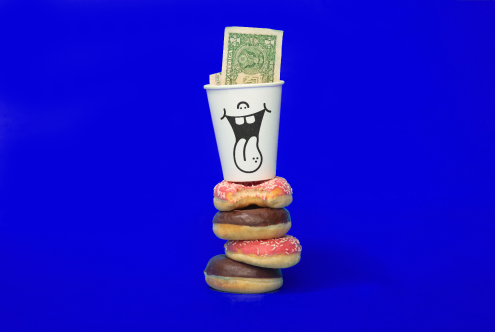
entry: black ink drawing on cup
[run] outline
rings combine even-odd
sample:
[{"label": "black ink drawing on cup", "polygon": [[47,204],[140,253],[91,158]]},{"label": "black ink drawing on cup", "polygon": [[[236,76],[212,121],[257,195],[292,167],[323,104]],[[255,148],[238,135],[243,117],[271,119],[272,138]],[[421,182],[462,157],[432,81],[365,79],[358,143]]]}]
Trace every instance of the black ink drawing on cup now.
[{"label": "black ink drawing on cup", "polygon": [[[261,124],[265,111],[271,113],[271,111],[267,109],[265,103],[263,103],[264,109],[246,116],[227,116],[225,108],[224,109],[224,114],[220,120],[227,118],[233,130],[235,136],[236,142],[234,146],[233,153],[234,161],[237,168],[244,173],[251,173],[255,172],[260,168],[263,161],[263,157],[259,147],[259,135]],[[237,104],[237,109],[249,109],[249,103],[242,101]]]}]

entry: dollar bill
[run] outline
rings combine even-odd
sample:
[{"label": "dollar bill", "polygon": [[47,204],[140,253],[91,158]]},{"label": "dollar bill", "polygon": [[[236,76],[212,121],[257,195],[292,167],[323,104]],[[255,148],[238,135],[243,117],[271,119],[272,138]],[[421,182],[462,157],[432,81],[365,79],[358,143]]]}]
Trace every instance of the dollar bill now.
[{"label": "dollar bill", "polygon": [[221,73],[216,73],[209,75],[209,84],[212,85],[221,85]]},{"label": "dollar bill", "polygon": [[225,29],[221,81],[221,85],[229,85],[276,82],[280,80],[280,73],[282,42],[283,31],[270,29],[239,27],[228,27]]}]

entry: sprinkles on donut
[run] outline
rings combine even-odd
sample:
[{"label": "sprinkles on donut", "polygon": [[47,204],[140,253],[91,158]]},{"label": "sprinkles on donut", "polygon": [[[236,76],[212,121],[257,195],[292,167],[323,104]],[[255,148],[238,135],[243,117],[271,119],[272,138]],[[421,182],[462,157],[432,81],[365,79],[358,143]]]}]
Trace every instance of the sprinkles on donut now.
[{"label": "sprinkles on donut", "polygon": [[246,207],[252,204],[262,207],[277,208],[282,208],[288,206],[292,201],[292,189],[286,180],[280,177],[276,177],[270,180],[263,181],[240,183],[229,182],[224,180],[215,186],[214,191],[214,206],[220,211],[229,211]]},{"label": "sprinkles on donut", "polygon": [[228,240],[224,246],[226,256],[236,261],[256,266],[268,268],[287,268],[296,265],[300,260],[302,248],[298,239],[289,235],[282,236],[284,237],[268,240],[248,240],[242,241]]}]

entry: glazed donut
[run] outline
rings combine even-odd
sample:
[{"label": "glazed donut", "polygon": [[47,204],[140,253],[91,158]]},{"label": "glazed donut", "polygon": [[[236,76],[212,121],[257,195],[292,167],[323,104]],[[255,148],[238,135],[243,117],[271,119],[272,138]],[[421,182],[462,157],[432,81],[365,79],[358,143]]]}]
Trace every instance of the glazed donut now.
[{"label": "glazed donut", "polygon": [[238,241],[228,241],[224,246],[226,256],[236,261],[245,263],[256,266],[268,268],[287,268],[293,266],[299,262],[302,248],[299,242],[295,237],[288,235],[280,238],[270,240]]},{"label": "glazed donut", "polygon": [[232,260],[223,255],[217,255],[210,259],[204,271],[206,283],[211,287],[217,290],[235,293],[263,293],[272,291],[281,287],[283,283],[282,274],[280,269],[270,269],[253,266]]},{"label": "glazed donut", "polygon": [[213,231],[217,237],[226,240],[243,240],[270,239],[282,237],[291,229],[291,218],[289,213],[285,208],[279,209],[263,208],[253,205],[251,205],[241,210],[225,211],[220,211],[216,213],[213,219]]},{"label": "glazed donut", "polygon": [[220,211],[229,211],[242,208],[253,204],[261,207],[280,208],[288,206],[292,201],[292,189],[286,180],[280,177],[276,177],[270,180],[263,181],[239,183],[229,182],[224,180],[215,186],[214,191],[214,206]]}]

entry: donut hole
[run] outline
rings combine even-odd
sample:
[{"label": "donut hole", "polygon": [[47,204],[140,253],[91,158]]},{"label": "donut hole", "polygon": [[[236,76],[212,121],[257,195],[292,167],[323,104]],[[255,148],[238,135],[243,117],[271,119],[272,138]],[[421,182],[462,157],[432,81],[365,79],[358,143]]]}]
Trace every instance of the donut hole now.
[{"label": "donut hole", "polygon": [[261,184],[270,180],[270,179],[266,180],[257,181],[243,182],[230,182],[232,183],[239,184],[248,187],[257,186]]},{"label": "donut hole", "polygon": [[235,210],[250,210],[261,209],[265,207],[261,207],[257,205],[252,204],[248,206],[243,208],[237,209]]}]

